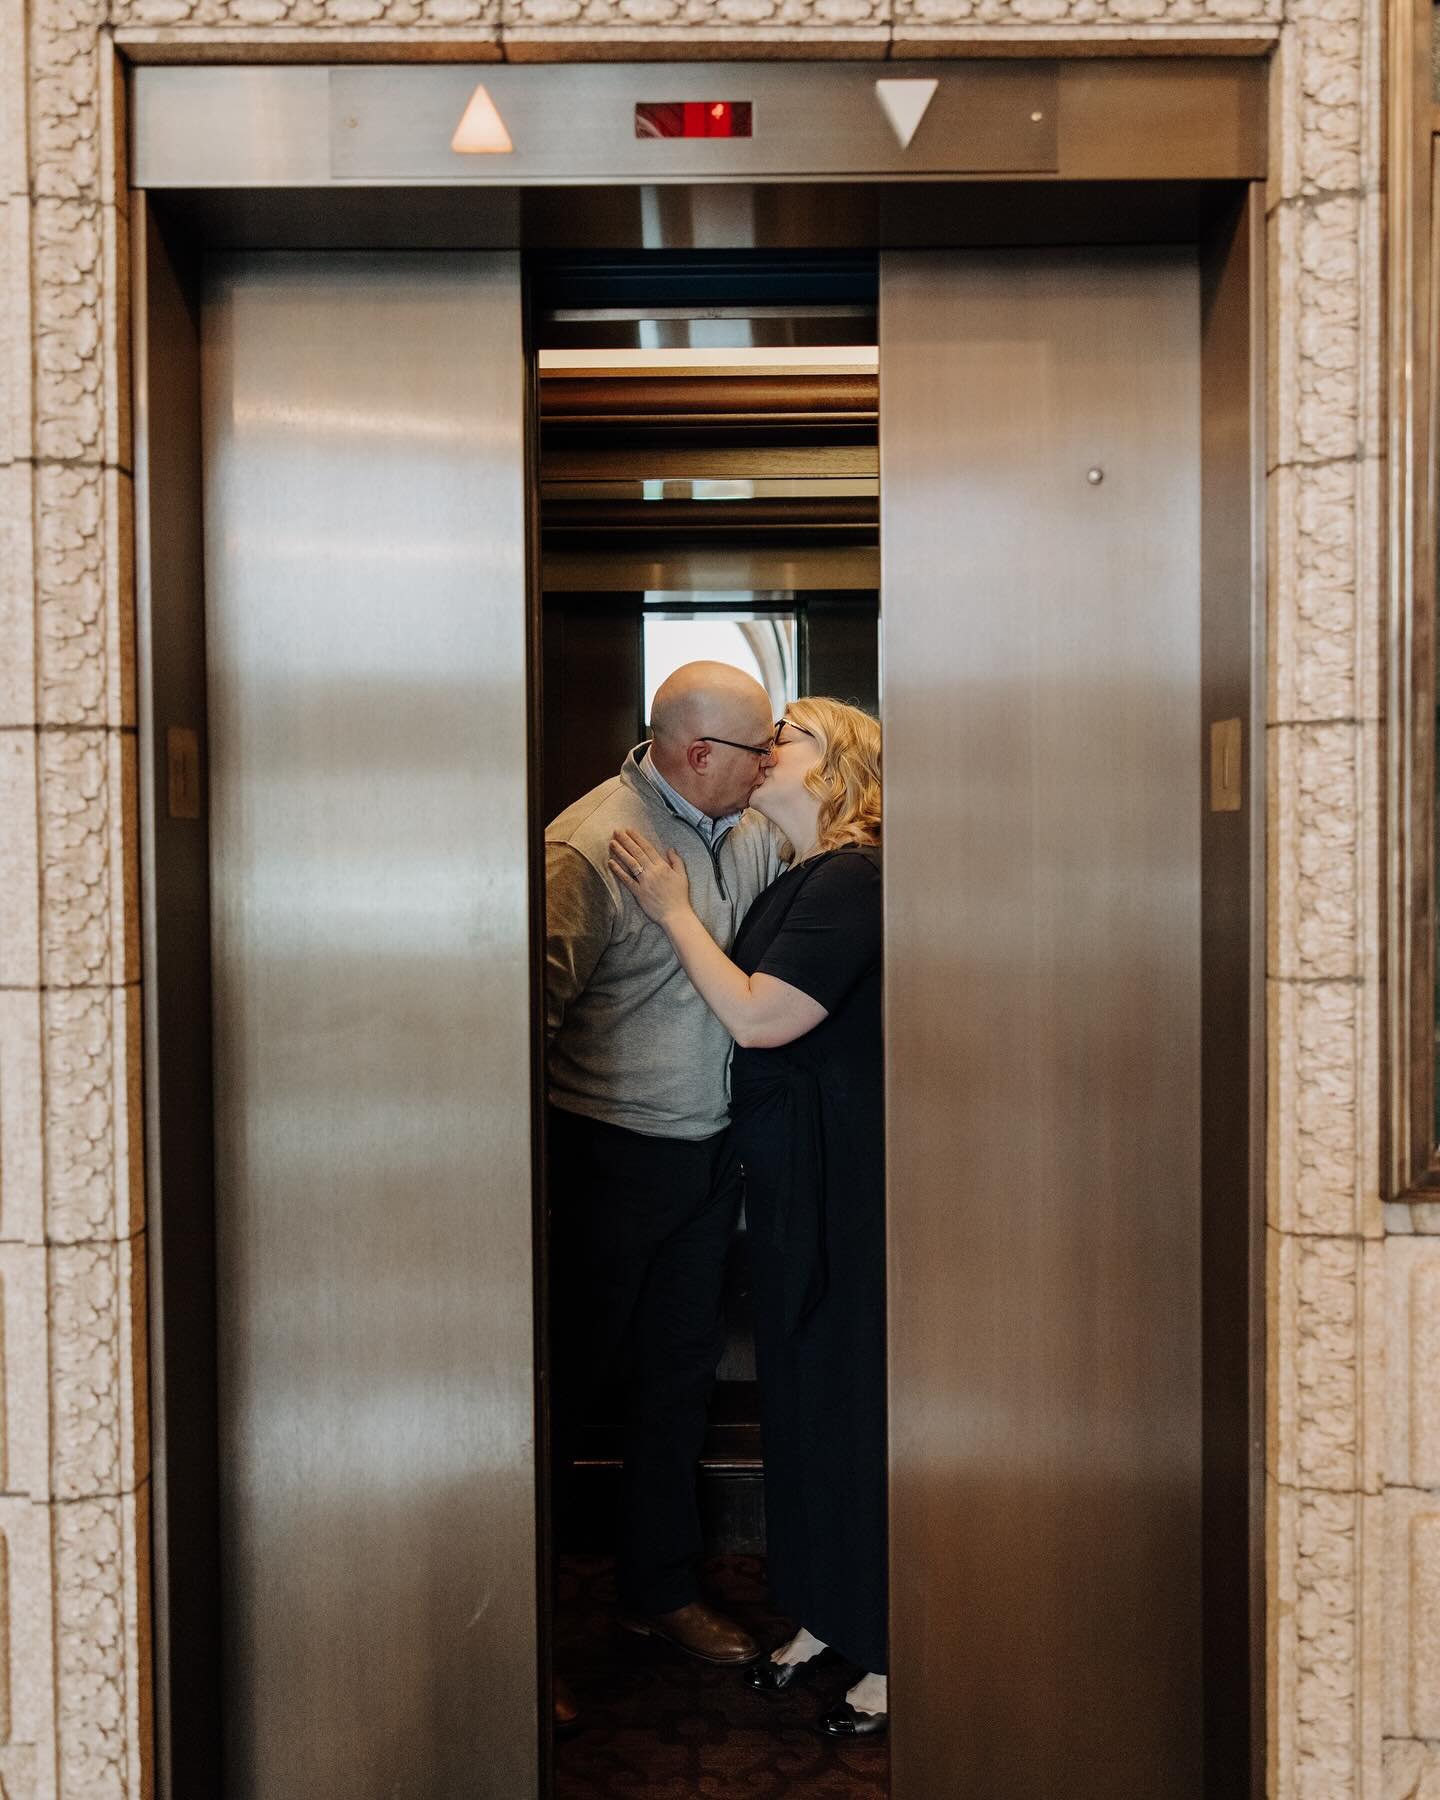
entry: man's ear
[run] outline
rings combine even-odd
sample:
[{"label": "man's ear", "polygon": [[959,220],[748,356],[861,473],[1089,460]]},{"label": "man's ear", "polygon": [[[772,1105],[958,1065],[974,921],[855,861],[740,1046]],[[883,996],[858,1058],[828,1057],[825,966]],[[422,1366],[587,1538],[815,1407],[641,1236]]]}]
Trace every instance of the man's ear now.
[{"label": "man's ear", "polygon": [[693,740],[687,748],[687,761],[692,770],[702,774],[706,772],[711,758],[712,746],[704,740]]}]

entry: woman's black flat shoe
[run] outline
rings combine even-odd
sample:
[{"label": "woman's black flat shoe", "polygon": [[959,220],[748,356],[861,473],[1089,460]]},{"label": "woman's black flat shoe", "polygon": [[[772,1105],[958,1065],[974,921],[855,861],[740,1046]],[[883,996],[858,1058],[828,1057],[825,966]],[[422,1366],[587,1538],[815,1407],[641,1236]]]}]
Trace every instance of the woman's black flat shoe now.
[{"label": "woman's black flat shoe", "polygon": [[807,1679],[818,1666],[833,1660],[828,1649],[800,1663],[777,1664],[767,1656],[749,1666],[743,1674],[744,1685],[752,1691],[771,1698],[785,1693],[799,1682]]},{"label": "woman's black flat shoe", "polygon": [[823,1734],[839,1738],[877,1736],[884,1733],[888,1726],[888,1713],[872,1713],[859,1711],[844,1699],[819,1718],[818,1727]]}]

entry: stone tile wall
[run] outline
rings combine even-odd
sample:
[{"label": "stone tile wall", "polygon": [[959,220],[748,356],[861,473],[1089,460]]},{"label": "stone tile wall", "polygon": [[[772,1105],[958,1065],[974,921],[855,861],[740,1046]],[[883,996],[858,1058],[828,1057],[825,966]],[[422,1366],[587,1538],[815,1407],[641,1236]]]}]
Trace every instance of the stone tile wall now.
[{"label": "stone tile wall", "polygon": [[1269,1364],[1270,1792],[1303,1800],[1379,1795],[1382,1783],[1384,1270],[1380,1193],[1380,1004],[1383,461],[1381,315],[1382,14],[1377,6],[1291,3],[1276,54],[1272,92],[1270,500],[1269,1123]]},{"label": "stone tile wall", "polygon": [[141,1154],[128,383],[124,352],[124,219],[102,9],[7,0],[0,7],[0,916],[0,1787],[7,1796],[141,1794],[147,1782],[147,1478],[143,1203]]},{"label": "stone tile wall", "polygon": [[[1295,1800],[1440,1800],[1440,1238],[1386,1228],[1379,1195],[1383,458],[1381,304],[1382,0],[0,0],[0,1793],[12,1800],[143,1795],[149,1790],[144,1262],[138,1026],[130,452],[125,346],[126,222],[113,63],[117,41],[193,55],[465,54],[477,58],[958,55],[1015,48],[1262,49],[1273,53],[1273,174],[1270,211],[1270,1373],[1270,1793]],[[1395,1227],[1428,1223],[1393,1208]]]}]

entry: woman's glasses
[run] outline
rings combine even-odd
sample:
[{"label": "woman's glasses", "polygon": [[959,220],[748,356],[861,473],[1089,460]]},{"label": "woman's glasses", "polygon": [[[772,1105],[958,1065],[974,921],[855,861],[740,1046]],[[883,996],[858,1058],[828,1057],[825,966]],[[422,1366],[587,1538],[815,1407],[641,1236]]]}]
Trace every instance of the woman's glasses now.
[{"label": "woman's glasses", "polygon": [[771,739],[763,745],[747,744],[714,736],[704,735],[697,741],[716,743],[741,750],[760,758],[770,754],[784,743],[794,741],[781,736],[786,729],[813,737],[814,733],[786,718],[775,721],[775,728]]},{"label": "woman's glasses", "polygon": [[793,738],[787,739],[782,734],[787,730],[814,738],[816,734],[812,731],[787,718],[776,720],[774,734],[771,741],[771,749],[777,749],[787,742],[794,742]]}]

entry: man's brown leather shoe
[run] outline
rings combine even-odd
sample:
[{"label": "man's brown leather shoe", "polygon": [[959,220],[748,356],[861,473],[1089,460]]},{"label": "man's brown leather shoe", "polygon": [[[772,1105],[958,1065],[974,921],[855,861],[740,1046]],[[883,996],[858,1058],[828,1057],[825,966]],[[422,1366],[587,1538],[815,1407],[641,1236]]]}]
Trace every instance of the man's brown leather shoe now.
[{"label": "man's brown leather shoe", "polygon": [[578,1706],[567,1684],[557,1676],[552,1679],[553,1724],[557,1735],[568,1735],[578,1729],[581,1722]]},{"label": "man's brown leather shoe", "polygon": [[703,1602],[696,1601],[670,1612],[653,1616],[626,1615],[619,1620],[622,1628],[638,1635],[660,1638],[687,1654],[708,1663],[736,1667],[754,1661],[760,1653],[760,1645],[738,1625]]}]

